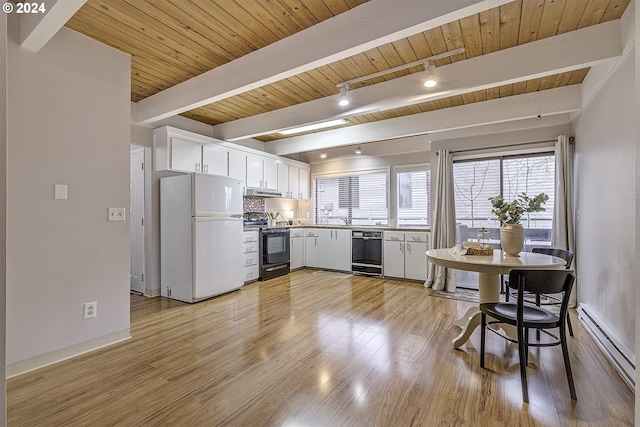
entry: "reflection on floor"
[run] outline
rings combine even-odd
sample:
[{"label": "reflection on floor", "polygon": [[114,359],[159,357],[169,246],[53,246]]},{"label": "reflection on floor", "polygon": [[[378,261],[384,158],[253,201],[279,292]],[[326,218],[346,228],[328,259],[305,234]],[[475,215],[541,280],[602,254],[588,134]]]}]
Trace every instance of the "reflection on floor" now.
[{"label": "reflection on floor", "polygon": [[582,425],[613,426],[634,425],[634,396],[572,313],[575,335],[569,342],[578,400],[570,401],[559,348],[536,349],[540,364],[529,368],[530,405],[522,404],[516,346],[490,334],[487,343],[487,370],[479,367],[479,330],[457,351],[450,342],[460,331],[451,323],[475,303],[428,297],[432,291],[417,283],[356,276],[340,279],[315,275],[312,270],[302,270],[269,281],[252,283],[234,292],[192,305],[166,299],[131,296],[132,339],[8,380],[8,425],[13,426],[274,426],[549,426]]}]

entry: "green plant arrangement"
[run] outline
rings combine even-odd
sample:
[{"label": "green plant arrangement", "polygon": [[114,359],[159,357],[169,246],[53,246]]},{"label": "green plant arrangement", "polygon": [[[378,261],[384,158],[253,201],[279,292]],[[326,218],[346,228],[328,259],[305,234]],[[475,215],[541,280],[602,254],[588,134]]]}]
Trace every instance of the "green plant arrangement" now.
[{"label": "green plant arrangement", "polygon": [[509,203],[506,203],[501,195],[489,198],[492,205],[492,214],[496,215],[501,224],[519,224],[522,216],[526,213],[545,211],[545,208],[541,206],[548,201],[548,197],[544,192],[532,198],[523,193],[520,193],[514,200]]}]

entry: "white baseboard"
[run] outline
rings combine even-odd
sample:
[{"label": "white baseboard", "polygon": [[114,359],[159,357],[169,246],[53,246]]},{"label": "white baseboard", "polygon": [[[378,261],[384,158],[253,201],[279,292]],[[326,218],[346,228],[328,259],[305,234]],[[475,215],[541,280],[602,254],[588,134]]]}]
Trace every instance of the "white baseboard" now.
[{"label": "white baseboard", "polygon": [[631,388],[635,390],[635,353],[618,338],[606,325],[589,305],[580,304],[578,311],[579,317],[598,345],[613,364],[622,377]]},{"label": "white baseboard", "polygon": [[132,338],[131,337],[129,328],[123,330],[57,350],[17,362],[6,365],[6,378],[14,377],[73,357]]}]

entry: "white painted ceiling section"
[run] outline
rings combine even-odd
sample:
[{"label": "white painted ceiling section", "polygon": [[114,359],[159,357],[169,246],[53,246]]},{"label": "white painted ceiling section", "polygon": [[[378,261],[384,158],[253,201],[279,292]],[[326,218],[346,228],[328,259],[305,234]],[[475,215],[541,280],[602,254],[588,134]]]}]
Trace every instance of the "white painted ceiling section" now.
[{"label": "white painted ceiling section", "polygon": [[348,109],[337,104],[339,94],[262,114],[214,126],[214,137],[228,141],[234,141],[320,121],[342,118],[374,111],[380,111],[508,84],[519,82],[592,66],[620,57],[622,52],[619,21],[612,21],[595,26],[465,60],[437,68],[438,85],[430,90],[422,85],[423,74],[416,73],[381,83],[349,91],[351,104]]},{"label": "white painted ceiling section", "polygon": [[22,14],[20,18],[20,43],[21,47],[34,52],[38,52],[65,24],[82,6],[88,0],[42,0],[33,4],[37,5],[44,4],[46,12],[44,14],[40,13],[30,13]]},{"label": "white painted ceiling section", "polygon": [[299,32],[293,35],[142,100],[138,102],[133,123],[146,124],[248,91],[354,55],[379,46],[506,3],[511,0],[440,0],[436,1],[414,0],[374,0]]}]

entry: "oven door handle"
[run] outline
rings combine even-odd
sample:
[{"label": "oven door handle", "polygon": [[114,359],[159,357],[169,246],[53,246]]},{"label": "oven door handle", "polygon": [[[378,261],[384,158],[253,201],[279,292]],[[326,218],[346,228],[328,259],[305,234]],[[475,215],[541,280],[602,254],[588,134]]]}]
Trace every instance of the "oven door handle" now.
[{"label": "oven door handle", "polygon": [[287,268],[288,266],[286,263],[285,265],[275,266],[277,267],[272,267],[265,269],[268,272],[275,271],[281,269]]}]

